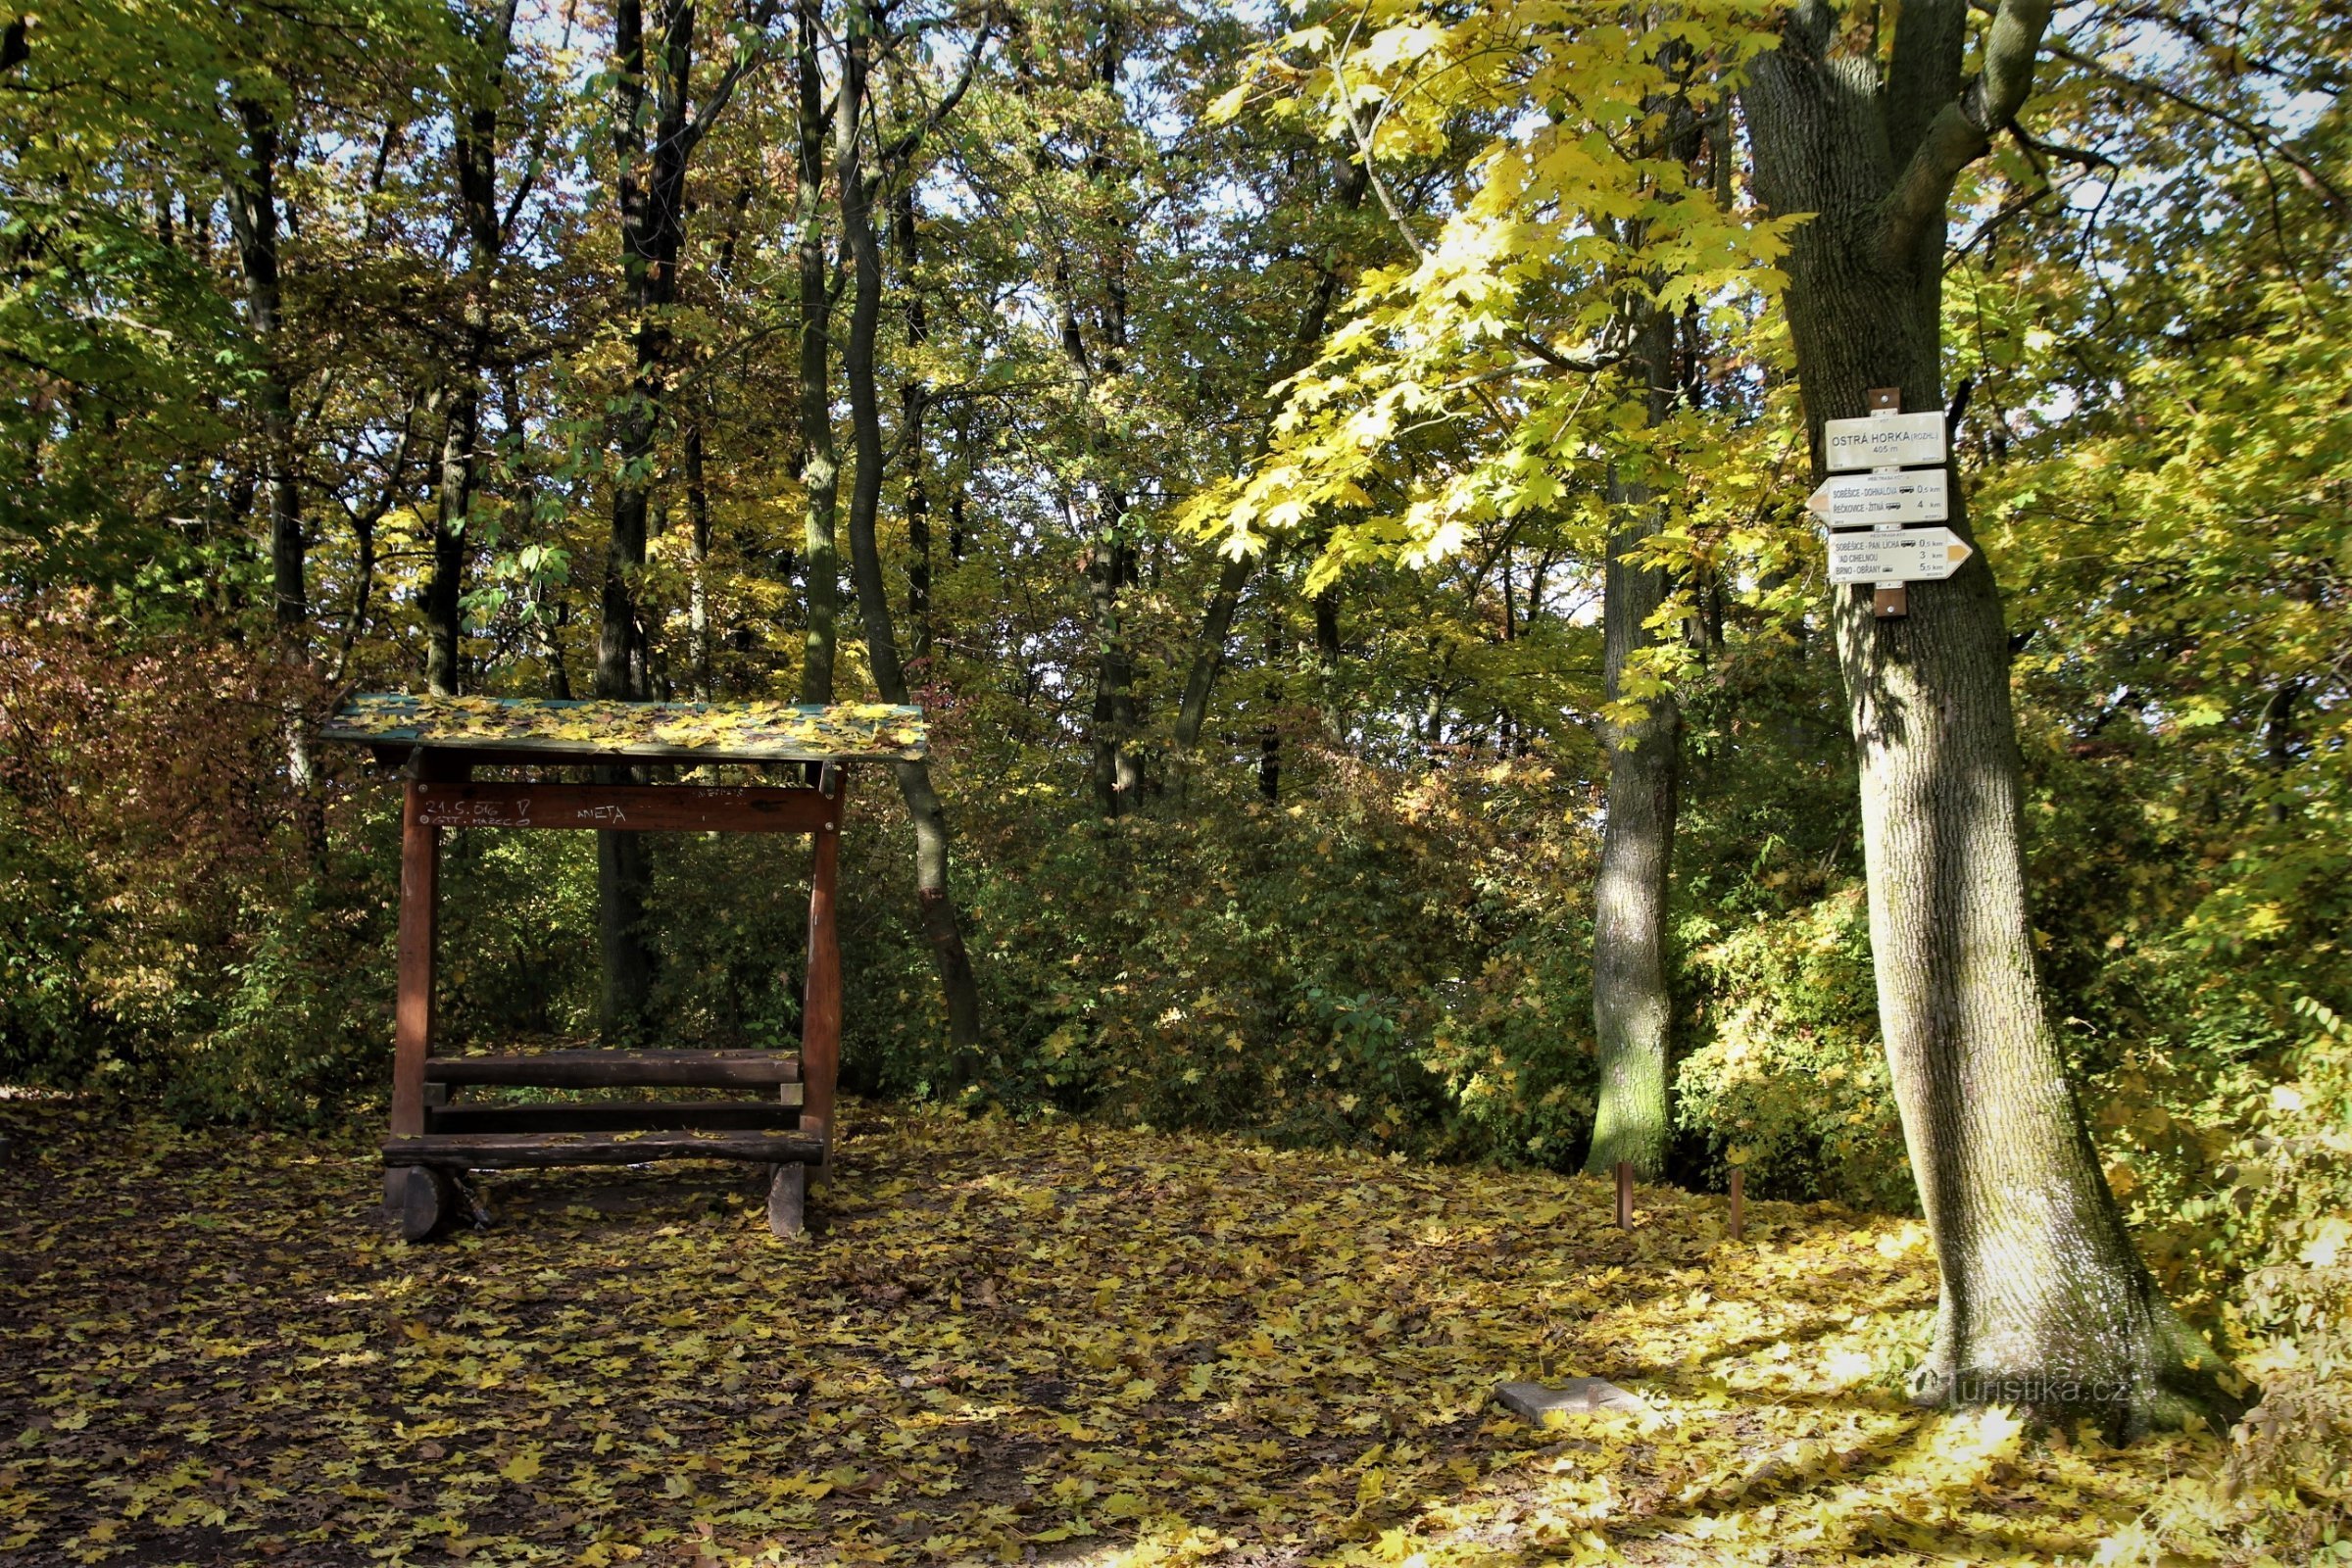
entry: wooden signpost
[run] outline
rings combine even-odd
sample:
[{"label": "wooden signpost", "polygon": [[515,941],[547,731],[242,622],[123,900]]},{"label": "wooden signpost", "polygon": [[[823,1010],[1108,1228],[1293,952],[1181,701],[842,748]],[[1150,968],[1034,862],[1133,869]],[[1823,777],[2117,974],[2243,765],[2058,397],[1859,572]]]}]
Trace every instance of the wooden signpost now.
[{"label": "wooden signpost", "polygon": [[1946,527],[1913,529],[1874,529],[1867,533],[1834,535],[1828,540],[1830,579],[1833,583],[1934,581],[1951,577],[1974,550]]},{"label": "wooden signpost", "polygon": [[1808,507],[1830,529],[1870,527],[1871,534],[1829,536],[1832,584],[1870,582],[1874,585],[1873,613],[1880,619],[1908,614],[1907,581],[1947,579],[1973,552],[1945,528],[1906,532],[1907,523],[1944,521],[1950,514],[1945,416],[1939,412],[1902,414],[1898,388],[1873,388],[1869,416],[1825,420],[1823,430],[1824,466],[1832,474],[1808,499]]},{"label": "wooden signpost", "polygon": [[1829,529],[1921,522],[1941,522],[1949,516],[1947,474],[1941,467],[1889,473],[1837,474],[1825,481],[1808,499],[1808,508]]},{"label": "wooden signpost", "polygon": [[[352,699],[321,731],[320,739],[367,745],[405,780],[391,1124],[384,1146],[386,1200],[412,1241],[430,1235],[454,1210],[458,1178],[474,1169],[719,1157],[769,1166],[768,1224],[778,1236],[802,1231],[808,1165],[829,1160],[843,1007],[835,898],[848,761],[923,758],[927,742],[919,710],[882,705],[663,704],[367,696]],[[806,833],[814,841],[800,1051],[651,1049],[437,1055],[434,1051],[439,846],[446,829]],[[798,787],[597,784],[539,778],[474,781],[473,767],[608,767],[626,760],[806,767],[810,781]],[[452,1091],[486,1086],[573,1089],[682,1087],[753,1092],[755,1100],[450,1103]]]}]

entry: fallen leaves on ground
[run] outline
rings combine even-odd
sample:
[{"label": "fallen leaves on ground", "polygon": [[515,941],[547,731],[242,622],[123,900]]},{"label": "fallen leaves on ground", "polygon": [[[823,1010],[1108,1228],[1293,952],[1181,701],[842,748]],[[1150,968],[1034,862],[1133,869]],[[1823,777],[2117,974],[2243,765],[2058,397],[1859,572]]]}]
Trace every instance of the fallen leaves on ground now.
[{"label": "fallen leaves on ground", "polygon": [[[1303,1564],[2035,1562],[2086,1556],[2213,1453],[2212,1442],[2171,1435],[2117,1452],[2084,1438],[2033,1439],[2002,1411],[1940,1417],[1909,1409],[1894,1390],[1933,1306],[1933,1266],[1916,1223],[1816,1206],[1752,1203],[1744,1242],[1726,1237],[1722,1200],[1646,1188],[1629,1233],[1600,1182],[1282,1152],[1221,1140],[858,1106],[811,1241],[772,1239],[753,1174],[715,1164],[488,1177],[493,1227],[412,1248],[381,1227],[371,1125],[316,1141],[223,1129],[190,1134],[58,1100],[0,1100],[11,1202],[0,1218],[0,1559],[13,1563],[877,1563],[1013,1562]],[[1598,1374],[1639,1393],[1650,1414],[1593,1413],[1538,1431],[1492,1402],[1497,1382]]]}]

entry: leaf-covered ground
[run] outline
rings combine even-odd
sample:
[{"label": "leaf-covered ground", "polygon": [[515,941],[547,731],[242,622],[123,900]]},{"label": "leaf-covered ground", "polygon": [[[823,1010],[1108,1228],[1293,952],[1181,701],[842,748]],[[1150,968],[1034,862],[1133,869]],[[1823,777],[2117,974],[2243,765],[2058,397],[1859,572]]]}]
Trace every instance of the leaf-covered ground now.
[{"label": "leaf-covered ground", "polygon": [[[858,1107],[812,1242],[771,1239],[755,1182],[737,1167],[492,1177],[493,1227],[412,1248],[382,1228],[368,1127],[334,1141],[173,1129],[57,1101],[0,1099],[0,1562],[496,1562],[934,1563],[962,1561],[1313,1563],[2045,1561],[2085,1555],[2216,1451],[2210,1439],[2163,1438],[2127,1450],[2025,1437],[2005,1416],[1931,1417],[1904,1407],[1891,1387],[1932,1305],[1931,1262],[1914,1223],[1759,1202],[1743,1243],[1725,1238],[1722,1200],[1644,1189],[1636,1230],[1620,1233],[1600,1183],[1267,1151],[1233,1142]],[[1497,1381],[1597,1373],[1639,1392],[1655,1415],[1592,1415],[1534,1431],[1491,1402]]]}]

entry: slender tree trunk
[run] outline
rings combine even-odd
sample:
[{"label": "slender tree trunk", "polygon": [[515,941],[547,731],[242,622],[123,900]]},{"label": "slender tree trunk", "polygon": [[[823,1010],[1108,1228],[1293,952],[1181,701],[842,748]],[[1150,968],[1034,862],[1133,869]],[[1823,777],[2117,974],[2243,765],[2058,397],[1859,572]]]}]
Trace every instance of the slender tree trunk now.
[{"label": "slender tree trunk", "polygon": [[[234,106],[245,132],[248,168],[229,182],[229,216],[246,284],[249,328],[261,352],[262,369],[257,395],[262,427],[277,661],[300,681],[309,674],[310,660],[306,548],[295,445],[295,416],[284,349],[277,187],[280,154],[280,129],[270,108],[253,99],[239,99]],[[322,803],[317,799],[306,727],[300,714],[290,714],[282,732],[296,817],[314,866],[322,865],[326,848]]]},{"label": "slender tree trunk", "polygon": [[1281,795],[1281,770],[1282,737],[1277,715],[1283,695],[1283,685],[1277,677],[1286,651],[1278,606],[1268,605],[1269,621],[1264,647],[1265,667],[1269,677],[1264,691],[1269,712],[1260,732],[1257,783],[1260,798],[1269,805],[1279,804]]},{"label": "slender tree trunk", "polygon": [[427,636],[426,684],[432,695],[455,696],[463,684],[461,652],[463,580],[467,552],[466,527],[477,486],[482,376],[493,339],[490,295],[506,238],[497,188],[499,118],[517,0],[494,0],[485,11],[467,10],[479,29],[474,41],[486,70],[473,98],[456,116],[451,150],[461,227],[467,240],[461,317],[461,347],[438,401],[445,420],[436,487],[438,499],[432,540],[432,563],[424,596]]},{"label": "slender tree trunk", "polygon": [[[1834,588],[1831,612],[1860,761],[1861,808],[1881,1019],[1912,1164],[1938,1258],[1941,1290],[1932,1349],[1911,1380],[1922,1403],[2020,1403],[2055,1420],[2092,1419],[2111,1435],[2131,1436],[2192,1412],[2237,1413],[2218,1358],[2166,1303],[2135,1252],[2098,1164],[2038,984],[2024,871],[2021,764],[2011,707],[2007,635],[1997,586],[1981,551],[1950,581],[1910,584],[1907,617],[1875,619],[1869,586]],[[1823,420],[1865,415],[1872,387],[1897,387],[1907,410],[1941,409],[1938,311],[1950,183],[2023,105],[2049,7],[2041,0],[2006,0],[1988,33],[1982,75],[1962,81],[1965,0],[1911,0],[1882,84],[1875,62],[1832,53],[1835,14],[1818,0],[1801,0],[1742,94],[1761,196],[1775,213],[1812,212],[1788,259],[1788,314],[1819,478]],[[1948,527],[1970,538],[1959,485]]]},{"label": "slender tree trunk", "polygon": [[690,692],[696,701],[709,702],[712,697],[711,668],[712,657],[709,590],[709,577],[711,531],[710,501],[704,466],[704,427],[700,408],[683,433],[683,455],[689,515],[689,586]]},{"label": "slender tree trunk", "polygon": [[[891,169],[868,174],[862,165],[857,121],[865,92],[872,35],[855,32],[845,42],[837,177],[844,232],[852,254],[854,287],[851,327],[844,357],[857,460],[849,514],[853,573],[868,655],[877,688],[887,702],[906,704],[909,699],[876,535],[884,460],[875,368],[875,338],[881,305],[882,267],[871,206],[876,189]],[[966,1079],[976,1065],[982,1038],[981,998],[950,885],[950,837],[943,805],[924,760],[895,763],[895,772],[914,830],[918,912],[946,1002],[957,1076]]]},{"label": "slender tree trunk", "polygon": [[[1175,722],[1173,749],[1179,760],[1196,750],[1243,591],[1259,559],[1253,555],[1225,557],[1203,614]],[[1335,247],[1317,266],[1317,279],[1282,359],[1274,368],[1270,380],[1277,382],[1297,373],[1315,355],[1343,280]],[[1358,211],[1368,187],[1368,168],[1358,160],[1344,158],[1339,172],[1337,207],[1345,215]]]},{"label": "slender tree trunk", "polygon": [[823,195],[828,172],[826,129],[833,115],[844,113],[840,98],[828,106],[815,7],[803,3],[797,16],[798,304],[799,410],[805,514],[804,534],[806,623],[801,701],[821,705],[833,701],[838,631],[840,565],[837,536],[839,462],[833,427],[829,376],[832,268],[827,256]]},{"label": "slender tree trunk", "polygon": [[437,484],[438,504],[432,538],[432,564],[423,598],[427,634],[426,684],[432,696],[456,696],[461,689],[461,592],[466,551],[465,528],[476,479],[474,454],[478,428],[479,394],[469,377],[454,390],[446,412]]},{"label": "slender tree trunk", "polygon": [[[1671,1135],[1670,1039],[1672,1004],[1667,976],[1666,921],[1681,767],[1681,713],[1675,694],[1663,690],[1642,701],[1642,717],[1631,722],[1604,720],[1602,734],[1609,769],[1602,848],[1594,891],[1593,1012],[1599,1083],[1593,1137],[1585,1169],[1599,1175],[1626,1161],[1646,1181],[1663,1175]],[[1665,524],[1647,485],[1613,483],[1613,509],[1623,523],[1608,541],[1603,589],[1604,687],[1610,704],[1625,701],[1627,662],[1657,640],[1646,624],[1665,600],[1669,586],[1663,568],[1638,566],[1626,559]],[[1645,425],[1655,429],[1686,392],[1677,374],[1676,320],[1642,300],[1632,361],[1642,377]],[[1688,171],[1696,169],[1703,130],[1683,97],[1653,103],[1669,126],[1669,150]],[[1511,619],[1505,557],[1505,617]]]},{"label": "slender tree trunk", "polygon": [[[615,475],[602,583],[600,630],[593,689],[599,700],[645,701],[652,695],[649,640],[636,596],[647,554],[650,502],[670,338],[666,310],[675,301],[678,259],[682,250],[685,172],[695,138],[688,133],[694,21],[692,0],[672,0],[655,10],[656,34],[647,38],[644,0],[621,0],[615,10],[618,103],[613,117],[622,240],[624,303],[631,316],[632,378],[610,426]],[[646,834],[599,831],[600,944],[604,967],[600,1013],[604,1036],[613,1043],[642,1035],[655,959],[642,930],[653,871]],[[603,781],[643,780],[643,769],[609,767],[595,771]]]},{"label": "slender tree trunk", "polygon": [[[907,454],[905,509],[909,554],[907,572],[907,617],[910,630],[910,663],[915,681],[929,683],[933,654],[932,541],[923,436],[930,391],[919,375],[909,375],[901,385],[902,443]],[[918,351],[928,340],[927,314],[917,275],[919,235],[913,186],[903,182],[892,198],[893,224],[906,295],[903,325],[909,353]]]}]

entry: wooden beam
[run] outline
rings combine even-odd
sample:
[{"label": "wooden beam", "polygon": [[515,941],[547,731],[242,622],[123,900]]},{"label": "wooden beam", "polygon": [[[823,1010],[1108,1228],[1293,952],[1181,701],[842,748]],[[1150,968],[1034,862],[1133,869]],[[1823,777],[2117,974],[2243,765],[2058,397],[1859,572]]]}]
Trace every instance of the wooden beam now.
[{"label": "wooden beam", "polygon": [[[808,965],[804,993],[804,1024],[801,1054],[804,1092],[802,1126],[822,1140],[828,1162],[835,1118],[835,1097],[843,1008],[836,901],[840,833],[837,825],[819,831],[815,838],[808,937]],[[832,801],[837,824],[846,799],[846,780],[842,770],[834,767]]]},{"label": "wooden beam", "polygon": [[423,1074],[428,1081],[447,1084],[494,1084],[566,1088],[676,1086],[756,1088],[800,1082],[802,1063],[788,1053],[757,1050],[587,1049],[502,1055],[444,1056],[430,1059]]},{"label": "wooden beam", "polygon": [[428,1133],[467,1133],[615,1132],[633,1130],[746,1130],[798,1128],[799,1085],[784,1085],[782,1101],[747,1100],[696,1102],[613,1102],[575,1103],[518,1103],[471,1102],[428,1111]]},{"label": "wooden beam", "polygon": [[718,1158],[769,1163],[813,1162],[823,1157],[823,1143],[803,1130],[714,1130],[577,1133],[451,1133],[388,1139],[383,1146],[384,1162],[391,1166],[424,1165],[449,1169],[543,1167],[573,1165],[637,1163],[669,1158]]},{"label": "wooden beam", "polygon": [[436,942],[439,829],[424,822],[419,792],[426,787],[412,779],[405,784],[397,955],[395,1059],[390,1132],[396,1137],[419,1134],[424,1130],[424,1085],[435,1021],[434,951]]},{"label": "wooden beam", "polygon": [[839,802],[808,788],[611,785],[520,782],[469,782],[418,785],[423,820],[432,826],[641,831],[812,832],[838,824]]}]

